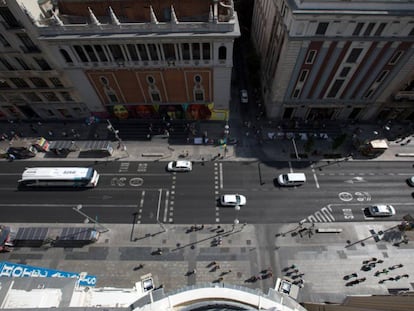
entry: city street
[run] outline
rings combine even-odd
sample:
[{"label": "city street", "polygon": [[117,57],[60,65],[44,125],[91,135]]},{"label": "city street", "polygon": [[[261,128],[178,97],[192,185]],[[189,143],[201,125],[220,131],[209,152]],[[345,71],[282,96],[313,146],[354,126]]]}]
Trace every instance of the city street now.
[{"label": "city street", "polygon": [[[65,162],[65,166],[92,166],[101,174],[98,186],[92,189],[63,189],[55,188],[18,190],[17,182],[28,162],[0,163],[1,176],[0,189],[3,222],[62,223],[79,223],[85,219],[74,208],[81,204],[82,212],[102,223],[112,223],[127,224],[133,223],[154,224],[158,223],[195,224],[231,224],[237,219],[242,223],[258,224],[311,222],[318,223],[322,222],[373,221],[374,219],[364,212],[365,207],[375,204],[392,204],[397,212],[395,216],[375,219],[381,221],[398,220],[411,211],[414,204],[412,196],[413,188],[407,185],[406,179],[411,176],[409,162],[326,162],[314,164],[310,162],[216,162],[194,163],[192,173],[170,173],[165,170],[167,162]],[[276,181],[277,175],[288,172],[305,172],[308,181],[302,186],[290,187],[280,187]],[[238,210],[231,207],[221,207],[217,202],[221,194],[241,193],[247,197],[247,204]],[[46,162],[30,162],[30,167],[47,166]]]}]

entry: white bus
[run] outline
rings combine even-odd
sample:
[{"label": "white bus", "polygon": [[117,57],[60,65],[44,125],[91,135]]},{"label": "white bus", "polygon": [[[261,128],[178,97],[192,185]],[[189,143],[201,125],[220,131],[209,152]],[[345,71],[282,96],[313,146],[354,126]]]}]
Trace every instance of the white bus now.
[{"label": "white bus", "polygon": [[22,175],[22,177],[18,182],[19,186],[28,187],[79,187],[77,188],[86,187],[96,187],[99,179],[99,175],[95,169],[86,167],[34,167],[32,168],[26,168]]}]

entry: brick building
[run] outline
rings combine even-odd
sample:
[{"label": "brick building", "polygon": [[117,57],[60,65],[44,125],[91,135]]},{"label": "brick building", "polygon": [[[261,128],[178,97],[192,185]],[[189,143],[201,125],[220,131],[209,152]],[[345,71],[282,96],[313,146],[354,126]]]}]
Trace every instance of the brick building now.
[{"label": "brick building", "polygon": [[214,1],[180,1],[176,3],[165,0],[152,1],[144,0],[101,1],[83,0],[0,0],[1,51],[0,64],[0,118],[31,118],[54,119],[79,118],[92,115],[104,118],[116,117],[120,119],[151,119],[226,120],[228,116],[232,67],[233,42],[240,34],[236,12],[232,0]]},{"label": "brick building", "polygon": [[399,0],[393,1],[355,0],[344,1],[334,0],[259,0],[255,2],[252,25],[252,38],[262,61],[262,91],[268,116],[278,119],[327,120],[371,121],[396,119],[401,120],[414,120],[414,2]]}]

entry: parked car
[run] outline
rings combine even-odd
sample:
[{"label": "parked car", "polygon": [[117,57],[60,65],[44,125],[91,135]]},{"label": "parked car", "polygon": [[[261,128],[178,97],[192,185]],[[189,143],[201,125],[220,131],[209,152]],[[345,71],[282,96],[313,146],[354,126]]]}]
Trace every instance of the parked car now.
[{"label": "parked car", "polygon": [[14,156],[14,159],[24,159],[31,158],[36,156],[36,153],[24,147],[10,147],[9,149],[8,147],[7,154],[10,159],[12,159]]},{"label": "parked car", "polygon": [[374,217],[379,217],[392,216],[396,214],[396,212],[393,206],[392,205],[380,204],[379,205],[375,205],[368,207],[369,214]]},{"label": "parked car", "polygon": [[246,204],[246,197],[242,195],[238,194],[225,194],[220,197],[220,205],[223,206],[242,206]]},{"label": "parked car", "polygon": [[171,172],[188,172],[192,170],[192,163],[191,161],[183,160],[179,160],[177,161],[173,161],[169,162],[167,166],[167,170]]},{"label": "parked car", "polygon": [[240,99],[241,103],[248,103],[248,93],[246,89],[242,89],[240,92]]},{"label": "parked car", "polygon": [[408,185],[412,187],[414,187],[414,176],[413,176],[407,179],[407,181]]}]

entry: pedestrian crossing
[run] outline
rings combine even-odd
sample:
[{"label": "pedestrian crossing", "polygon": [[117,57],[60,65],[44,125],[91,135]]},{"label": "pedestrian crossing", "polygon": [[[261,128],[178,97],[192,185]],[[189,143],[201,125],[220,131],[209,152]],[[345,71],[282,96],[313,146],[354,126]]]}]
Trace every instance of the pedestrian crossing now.
[{"label": "pedestrian crossing", "polygon": [[334,222],[335,220],[335,218],[332,213],[332,209],[331,206],[326,206],[317,211],[301,221],[302,222],[318,223],[327,222]]}]

